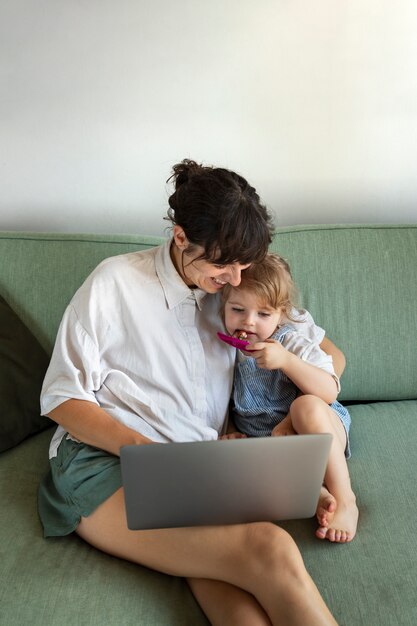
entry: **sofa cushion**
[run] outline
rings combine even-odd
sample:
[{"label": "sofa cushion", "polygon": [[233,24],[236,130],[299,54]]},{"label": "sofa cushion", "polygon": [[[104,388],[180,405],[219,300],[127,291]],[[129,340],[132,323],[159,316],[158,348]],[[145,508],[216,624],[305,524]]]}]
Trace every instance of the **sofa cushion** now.
[{"label": "sofa cushion", "polygon": [[183,579],[169,576],[105,554],[90,546],[73,534],[60,538],[44,539],[37,511],[37,494],[40,478],[48,469],[48,448],[52,433],[46,430],[0,455],[0,491],[2,502],[0,509],[1,540],[0,545],[0,624],[10,626],[54,626],[71,624],[82,626],[120,625],[125,626],[208,626],[208,623]]},{"label": "sofa cushion", "polygon": [[274,238],[272,249],[288,259],[301,294],[301,302],[312,314],[317,323],[325,329],[328,335],[343,351],[347,358],[347,366],[342,380],[341,401],[400,400],[417,399],[417,352],[415,342],[415,330],[417,326],[417,282],[416,278],[417,258],[417,225],[377,225],[343,226],[302,226],[279,229]]},{"label": "sofa cushion", "polygon": [[0,262],[0,282],[2,295],[12,304],[14,309],[48,352],[52,351],[59,325],[66,307],[75,292],[90,273],[103,259],[112,256],[151,248],[163,242],[165,238],[136,235],[113,235],[65,234],[18,232],[0,232],[0,258],[8,262]]},{"label": "sofa cushion", "polygon": [[[0,623],[10,626],[55,626],[59,624],[81,624],[85,626],[108,624],[159,626],[207,626],[207,621],[194,600],[185,582],[104,554],[84,543],[75,535],[44,540],[37,512],[36,493],[40,478],[48,467],[48,446],[51,434],[43,432],[0,456],[0,525],[2,532],[0,551]],[[314,538],[316,523],[314,519],[287,522],[283,524],[291,533],[299,546],[308,569],[339,624],[365,626],[414,626],[417,622],[417,606],[414,600],[417,575],[417,546],[412,528],[417,515],[417,500],[415,496],[415,443],[417,435],[417,401],[403,401],[351,406],[353,455],[349,463],[353,486],[358,498],[360,513],[358,532],[352,544],[336,545]]]},{"label": "sofa cushion", "polygon": [[357,534],[351,544],[337,545],[314,539],[314,532],[317,525],[314,519],[287,522],[283,524],[291,533],[299,546],[309,571],[340,625],[365,626],[415,626],[417,622],[417,600],[415,590],[417,575],[417,544],[413,530],[417,515],[415,445],[417,438],[417,401],[399,401],[353,405],[349,407],[352,418],[351,441],[353,458],[348,462],[353,488],[357,497],[360,514]]},{"label": "sofa cushion", "polygon": [[37,340],[27,328],[5,300],[0,295],[0,452],[16,445],[28,436],[53,424],[49,419],[41,416],[39,399],[42,382],[49,362],[48,356]]},{"label": "sofa cushion", "polygon": [[[328,335],[347,355],[347,367],[342,379],[342,391],[339,399],[361,401],[415,399],[417,386],[417,351],[410,336],[417,325],[417,282],[414,277],[417,264],[417,225],[323,225],[279,228],[270,249],[284,255],[290,262],[296,282],[300,288],[302,304],[311,311],[318,324],[324,327]],[[64,309],[72,295],[92,269],[105,257],[149,248],[162,242],[163,238],[138,236],[72,235],[36,233],[0,233],[0,256],[9,262],[0,264],[0,282],[3,287],[2,293],[12,301],[14,308],[47,350],[51,350]]]}]

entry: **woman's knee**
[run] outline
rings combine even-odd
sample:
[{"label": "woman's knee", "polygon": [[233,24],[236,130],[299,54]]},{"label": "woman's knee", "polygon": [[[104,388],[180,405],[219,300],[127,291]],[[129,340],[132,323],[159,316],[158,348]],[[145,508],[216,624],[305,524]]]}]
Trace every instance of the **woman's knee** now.
[{"label": "woman's knee", "polygon": [[266,522],[248,524],[247,528],[245,542],[245,558],[248,564],[263,574],[267,572],[281,572],[290,569],[304,571],[304,566],[302,558],[296,543],[286,531],[272,523]]}]

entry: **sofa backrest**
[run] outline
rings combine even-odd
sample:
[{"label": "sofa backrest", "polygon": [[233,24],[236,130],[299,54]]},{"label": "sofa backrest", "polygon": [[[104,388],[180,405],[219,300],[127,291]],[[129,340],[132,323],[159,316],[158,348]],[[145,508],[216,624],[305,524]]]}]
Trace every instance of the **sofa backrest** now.
[{"label": "sofa backrest", "polygon": [[121,235],[123,236],[54,234],[13,232],[0,232],[0,292],[46,349],[51,352],[62,315],[72,296],[88,275],[104,258],[152,247],[161,243],[165,239],[154,237]]},{"label": "sofa backrest", "polygon": [[[278,229],[270,250],[279,253],[289,261],[300,293],[300,304],[310,311],[318,324],[324,327],[328,335],[343,351],[347,358],[347,367],[342,379],[341,400],[361,401],[417,398],[417,224],[409,226],[301,226]],[[74,235],[0,232],[0,292],[47,349],[51,351],[62,314],[72,295],[91,271],[103,258],[151,247],[162,242],[164,238],[139,236]]]},{"label": "sofa backrest", "polygon": [[411,225],[386,225],[301,226],[280,229],[275,236],[271,249],[285,257],[289,261],[295,281],[299,288],[302,305],[311,312],[317,323],[325,329],[327,334],[346,354],[347,366],[341,382],[343,388],[339,399],[357,401],[372,400],[417,399],[417,224]]}]

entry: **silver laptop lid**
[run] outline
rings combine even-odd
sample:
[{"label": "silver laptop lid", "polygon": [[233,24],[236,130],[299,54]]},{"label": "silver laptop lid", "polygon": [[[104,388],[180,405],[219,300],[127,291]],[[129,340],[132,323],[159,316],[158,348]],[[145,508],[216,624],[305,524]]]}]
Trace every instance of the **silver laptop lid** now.
[{"label": "silver laptop lid", "polygon": [[241,523],[257,521],[273,521],[311,517],[315,512],[327,462],[332,436],[328,434],[319,434],[181,443],[153,444],[121,447],[121,463],[128,527],[133,530],[205,525]]}]

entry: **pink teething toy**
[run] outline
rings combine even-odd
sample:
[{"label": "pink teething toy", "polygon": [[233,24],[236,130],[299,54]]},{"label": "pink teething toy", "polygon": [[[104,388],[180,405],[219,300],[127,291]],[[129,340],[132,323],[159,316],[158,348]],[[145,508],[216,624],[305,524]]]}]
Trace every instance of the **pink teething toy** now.
[{"label": "pink teething toy", "polygon": [[236,348],[243,350],[248,346],[250,342],[246,340],[244,340],[228,335],[224,334],[220,332],[217,332],[217,336],[223,341],[228,344]]}]

